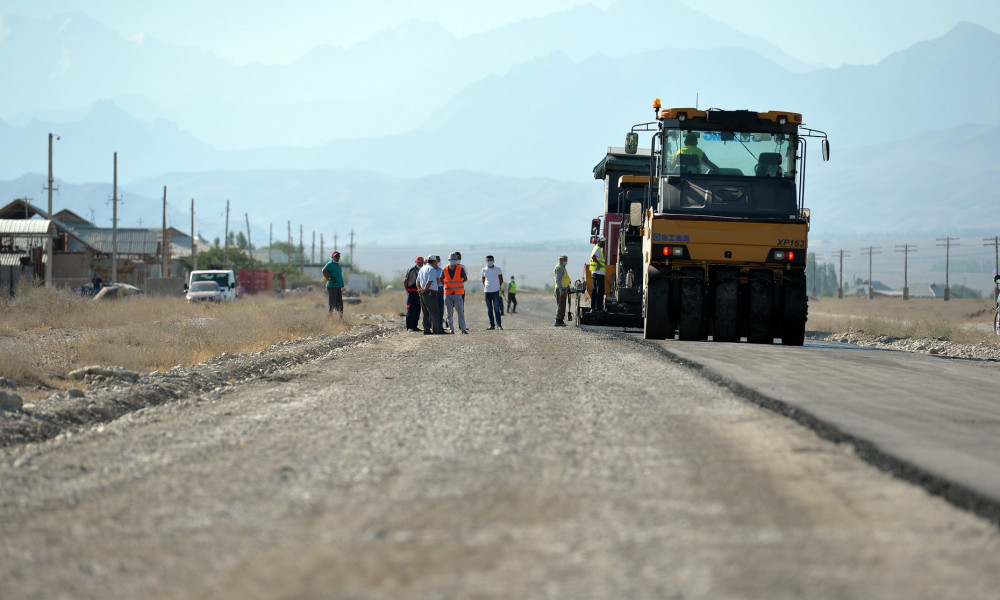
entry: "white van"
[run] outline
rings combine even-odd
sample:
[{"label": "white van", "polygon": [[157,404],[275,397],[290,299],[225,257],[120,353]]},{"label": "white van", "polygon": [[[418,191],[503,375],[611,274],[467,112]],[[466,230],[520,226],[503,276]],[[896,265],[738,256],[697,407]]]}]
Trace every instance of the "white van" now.
[{"label": "white van", "polygon": [[187,292],[191,284],[200,281],[212,281],[218,284],[221,291],[221,300],[226,301],[235,300],[237,297],[237,283],[233,270],[197,270],[190,273],[188,280],[184,285],[184,291]]}]

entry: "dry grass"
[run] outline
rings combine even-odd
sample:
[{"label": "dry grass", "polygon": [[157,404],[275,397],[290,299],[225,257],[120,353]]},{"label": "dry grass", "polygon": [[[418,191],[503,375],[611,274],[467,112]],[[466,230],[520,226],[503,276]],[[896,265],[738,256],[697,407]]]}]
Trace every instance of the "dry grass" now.
[{"label": "dry grass", "polygon": [[947,302],[940,299],[917,298],[905,301],[900,298],[878,298],[872,299],[851,297],[840,300],[824,298],[810,300],[807,330],[836,333],[854,331],[897,338],[927,338],[965,343],[981,343],[1000,344],[1000,337],[992,333],[994,301],[984,300],[953,299]]},{"label": "dry grass", "polygon": [[234,303],[214,304],[187,304],[182,298],[136,297],[118,301],[97,302],[63,291],[31,287],[15,300],[0,302],[0,376],[15,379],[23,393],[24,387],[41,384],[64,387],[69,385],[65,378],[68,372],[78,367],[95,364],[120,366],[142,372],[168,369],[176,365],[192,365],[224,353],[244,353],[262,350],[278,342],[343,332],[359,320],[355,315],[364,312],[370,314],[398,313],[405,304],[405,298],[391,294],[364,298],[361,305],[347,305],[344,322],[327,316],[325,293],[322,289],[279,297],[251,297]]},{"label": "dry grass", "polygon": [[[120,366],[143,372],[168,369],[176,365],[192,365],[224,353],[256,352],[279,342],[344,332],[364,314],[403,314],[406,293],[398,290],[364,298],[360,305],[347,305],[343,322],[327,316],[324,290],[278,297],[262,296],[220,305],[188,304],[179,298],[144,297],[98,303],[66,292],[32,287],[14,301],[0,301],[0,376],[18,381],[20,393],[34,385],[69,387],[66,375],[75,368],[95,364]],[[991,333],[993,302],[985,300],[873,299],[851,297],[842,300],[822,298],[810,301],[808,330],[835,333],[853,331],[898,338],[929,338],[959,342],[1000,344],[1000,337]]]}]

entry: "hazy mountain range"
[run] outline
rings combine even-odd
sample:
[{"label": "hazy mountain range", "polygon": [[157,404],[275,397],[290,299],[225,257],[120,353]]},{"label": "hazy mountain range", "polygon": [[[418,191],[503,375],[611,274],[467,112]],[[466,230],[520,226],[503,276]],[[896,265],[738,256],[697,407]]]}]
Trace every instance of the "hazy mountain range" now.
[{"label": "hazy mountain range", "polygon": [[[0,78],[13,82],[0,97],[0,180],[0,202],[27,195],[43,206],[48,132],[55,132],[55,173],[61,187],[55,206],[109,221],[113,152],[118,152],[123,220],[159,220],[159,201],[166,184],[173,224],[187,230],[189,199],[195,198],[200,230],[209,237],[221,233],[227,197],[236,215],[250,214],[255,242],[266,237],[269,224],[344,234],[352,227],[367,241],[411,243],[424,239],[521,241],[579,237],[600,207],[603,186],[590,175],[608,145],[620,145],[631,124],[651,120],[653,97],[667,105],[792,110],[802,113],[806,125],[830,133],[833,161],[822,163],[814,147],[809,157],[807,199],[818,231],[948,231],[1000,224],[1000,208],[991,194],[1000,184],[1000,166],[988,146],[1000,123],[1000,35],[966,22],[941,37],[899,51],[876,65],[816,68],[796,62],[762,39],[743,35],[671,0],[621,0],[606,11],[586,6],[459,39],[434,24],[412,23],[346,49],[322,46],[286,66],[234,65],[200,50],[125,39],[80,14],[42,20],[5,16],[0,23]],[[671,23],[662,36],[649,35],[649,21]]]}]

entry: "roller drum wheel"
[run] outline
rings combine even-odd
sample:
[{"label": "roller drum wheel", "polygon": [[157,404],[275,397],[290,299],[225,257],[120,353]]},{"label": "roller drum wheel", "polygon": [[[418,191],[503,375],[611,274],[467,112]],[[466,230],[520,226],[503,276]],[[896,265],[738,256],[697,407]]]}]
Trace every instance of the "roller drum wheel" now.
[{"label": "roller drum wheel", "polygon": [[783,299],[784,313],[782,317],[781,330],[781,340],[783,345],[802,346],[804,342],[808,306],[808,296],[804,287],[796,285],[787,284],[784,286]]},{"label": "roller drum wheel", "polygon": [[727,278],[735,275],[728,273],[721,277],[715,288],[715,297],[713,321],[713,340],[717,342],[739,342],[738,323],[738,280]]},{"label": "roller drum wheel", "polygon": [[768,279],[751,278],[749,285],[749,302],[747,339],[751,343],[769,344],[773,342],[773,335],[771,330],[773,283]]},{"label": "roller drum wheel", "polygon": [[700,279],[686,277],[680,280],[681,290],[681,298],[680,315],[678,321],[679,339],[692,341],[705,340],[707,336],[704,324],[704,312],[703,283]]},{"label": "roller drum wheel", "polygon": [[662,339],[673,338],[673,325],[669,320],[668,310],[669,306],[669,281],[660,279],[649,282],[645,291],[644,304],[644,339]]}]

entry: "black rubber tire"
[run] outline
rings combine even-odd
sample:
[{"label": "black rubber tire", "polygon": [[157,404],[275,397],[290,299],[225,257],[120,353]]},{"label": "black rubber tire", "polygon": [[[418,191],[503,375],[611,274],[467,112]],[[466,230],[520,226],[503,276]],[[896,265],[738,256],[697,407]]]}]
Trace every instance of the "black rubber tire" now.
[{"label": "black rubber tire", "polygon": [[808,307],[808,296],[804,286],[786,283],[783,292],[783,302],[784,310],[782,318],[780,335],[782,345],[800,346],[804,344]]},{"label": "black rubber tire", "polygon": [[749,343],[773,344],[773,335],[771,329],[772,304],[773,284],[770,279],[770,273],[765,277],[751,277],[749,284],[749,302],[747,338]]},{"label": "black rubber tire", "polygon": [[735,273],[727,272],[721,274],[715,288],[715,299],[713,317],[713,341],[720,342],[736,342],[740,341],[738,329],[738,280],[734,278]]},{"label": "black rubber tire", "polygon": [[680,280],[681,290],[681,298],[680,315],[678,321],[678,332],[680,340],[697,341],[708,339],[704,323],[704,285],[700,278],[690,277],[685,277]]},{"label": "black rubber tire", "polygon": [[672,339],[674,327],[670,322],[668,313],[669,305],[669,280],[661,279],[655,279],[647,284],[644,297],[644,339]]}]

